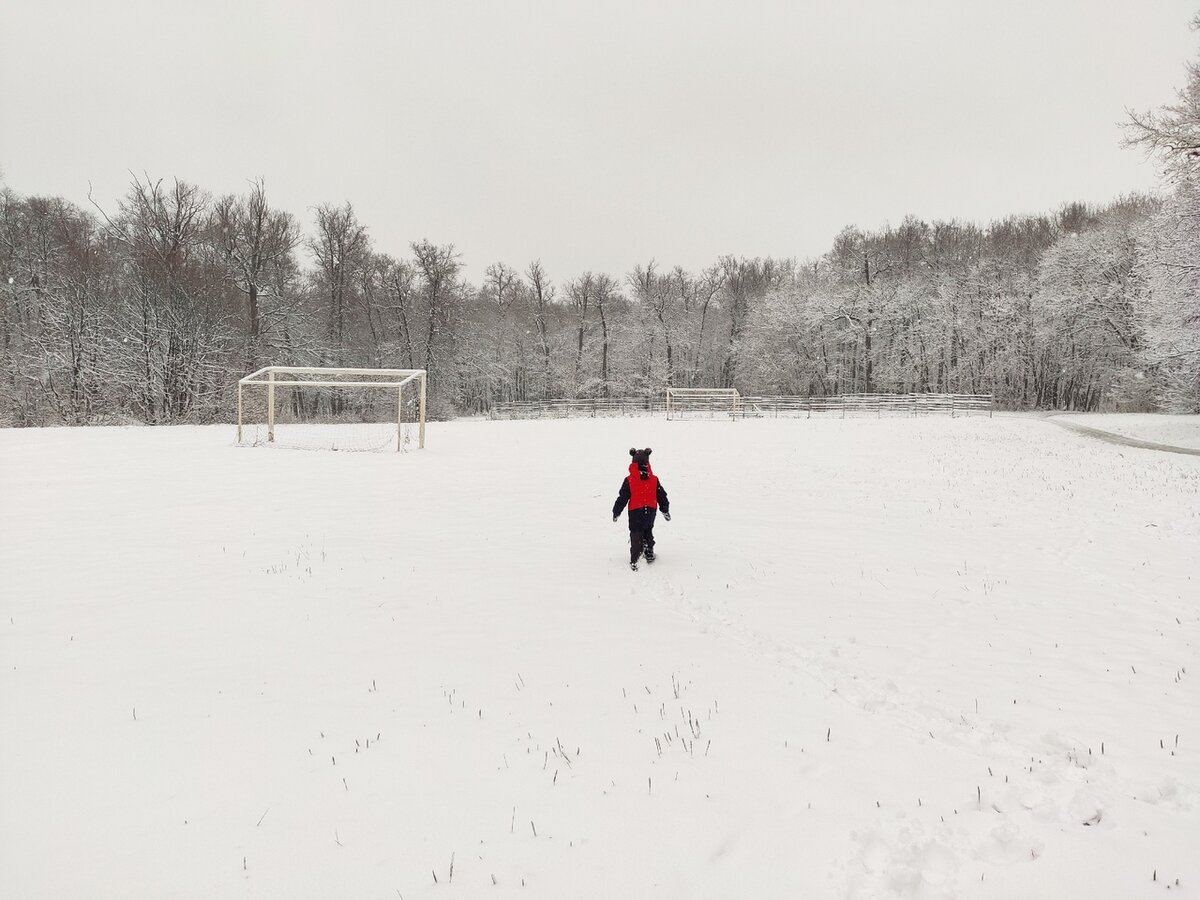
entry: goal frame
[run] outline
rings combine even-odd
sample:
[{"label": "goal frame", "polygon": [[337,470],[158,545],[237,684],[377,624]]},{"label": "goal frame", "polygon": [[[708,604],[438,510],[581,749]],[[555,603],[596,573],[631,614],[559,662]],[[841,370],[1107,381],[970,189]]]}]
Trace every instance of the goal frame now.
[{"label": "goal frame", "polygon": [[[267,443],[274,443],[275,407],[275,387],[283,387],[396,388],[397,452],[403,448],[403,400],[404,388],[415,380],[419,383],[418,423],[418,449],[424,449],[425,441],[427,372],[423,369],[352,368],[289,366],[269,365],[239,379],[237,391],[237,443],[242,444],[244,417],[243,390],[248,385],[264,385],[267,389]],[[276,377],[280,375],[303,375],[330,376],[323,379],[299,380]],[[357,378],[374,378],[379,380],[338,380],[336,376],[353,376]]]},{"label": "goal frame", "polygon": [[[667,387],[666,392],[666,418],[670,420],[678,415],[678,402],[681,398],[694,397],[706,397],[715,399],[728,398],[728,412],[731,418],[736,420],[737,412],[740,400],[740,394],[736,388],[687,388]],[[720,411],[726,411],[714,403],[712,409]],[[677,411],[673,417],[673,409]]]}]

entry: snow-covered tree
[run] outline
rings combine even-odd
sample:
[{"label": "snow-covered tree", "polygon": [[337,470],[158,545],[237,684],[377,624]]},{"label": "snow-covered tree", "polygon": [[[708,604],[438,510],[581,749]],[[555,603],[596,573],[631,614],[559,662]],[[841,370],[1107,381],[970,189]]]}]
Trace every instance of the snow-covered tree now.
[{"label": "snow-covered tree", "polygon": [[1173,412],[1200,413],[1200,185],[1190,179],[1179,185],[1140,233],[1138,272],[1144,283],[1146,344],[1144,354],[1146,364],[1158,388],[1163,406]]},{"label": "snow-covered tree", "polygon": [[[1142,254],[1137,270],[1145,282],[1149,345],[1146,355],[1149,368],[1161,383],[1164,402],[1173,410],[1200,413],[1200,284],[1196,262],[1200,241],[1197,237],[1200,208],[1200,62],[1190,62],[1184,86],[1177,91],[1176,101],[1157,110],[1141,113],[1130,110],[1126,130],[1126,144],[1140,148],[1164,164],[1164,174],[1173,191],[1160,212],[1152,218],[1143,233]],[[1192,30],[1200,30],[1200,14],[1192,20]]]},{"label": "snow-covered tree", "polygon": [[[247,368],[252,369],[261,364],[264,323],[275,324],[281,321],[295,299],[292,289],[297,275],[295,251],[300,242],[300,231],[295,219],[287,212],[272,208],[267,199],[264,181],[256,180],[245,196],[225,195],[214,204],[211,227],[213,239],[227,265],[231,282],[246,299],[247,325]],[[268,304],[268,311],[264,315],[263,302]]]}]

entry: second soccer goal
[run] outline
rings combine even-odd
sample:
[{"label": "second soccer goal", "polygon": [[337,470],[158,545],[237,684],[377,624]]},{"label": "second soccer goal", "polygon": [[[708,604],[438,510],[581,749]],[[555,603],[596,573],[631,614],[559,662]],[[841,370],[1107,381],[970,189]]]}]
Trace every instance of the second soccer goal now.
[{"label": "second soccer goal", "polygon": [[738,413],[740,398],[739,392],[733,388],[673,388],[666,389],[666,414],[668,419],[729,417],[735,419]]}]

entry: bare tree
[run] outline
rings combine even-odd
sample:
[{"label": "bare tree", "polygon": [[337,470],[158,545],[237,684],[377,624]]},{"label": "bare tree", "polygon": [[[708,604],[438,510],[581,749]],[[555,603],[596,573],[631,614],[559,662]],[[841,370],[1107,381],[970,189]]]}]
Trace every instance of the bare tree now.
[{"label": "bare tree", "polygon": [[524,287],[520,274],[501,261],[486,268],[482,293],[486,300],[487,312],[486,321],[490,322],[493,330],[493,362],[497,379],[496,399],[523,399],[526,392],[526,366],[523,335],[525,329],[519,324],[521,298]]},{"label": "bare tree", "polygon": [[104,386],[108,381],[109,337],[106,333],[111,280],[111,263],[98,239],[92,220],[64,201],[54,200],[51,205],[57,244],[57,261],[48,286],[55,302],[44,305],[42,318],[43,358],[49,363],[55,359],[60,365],[46,370],[46,389],[58,408],[60,419],[75,424],[86,424],[92,421],[102,401]]},{"label": "bare tree", "polygon": [[[1151,369],[1163,383],[1165,401],[1172,410],[1192,412],[1200,411],[1200,299],[1200,275],[1197,271],[1196,223],[1200,200],[1200,62],[1188,63],[1186,83],[1177,93],[1177,101],[1158,110],[1140,114],[1129,110],[1125,133],[1127,145],[1140,147],[1166,164],[1168,175],[1175,184],[1175,191],[1146,227],[1138,270],[1148,286],[1147,307],[1151,345],[1146,351]],[[1193,31],[1200,30],[1200,14],[1191,21]]]},{"label": "bare tree", "polygon": [[207,400],[224,390],[228,370],[218,363],[228,350],[230,339],[228,299],[208,241],[209,196],[198,187],[176,179],[169,188],[159,181],[135,177],[113,220],[102,213],[109,237],[120,247],[127,268],[125,306],[116,323],[124,332],[120,339],[125,364],[139,383],[137,406],[147,423],[176,420],[208,408]]},{"label": "bare tree", "polygon": [[730,335],[721,372],[721,387],[736,387],[736,382],[741,340],[748,322],[754,299],[762,297],[771,287],[777,287],[790,272],[792,267],[790,261],[780,261],[769,258],[752,260],[725,256],[718,263],[722,284],[722,299],[729,316],[730,326]]},{"label": "bare tree", "polygon": [[262,330],[260,299],[272,292],[272,286],[288,280],[279,276],[295,271],[294,252],[300,241],[299,226],[288,212],[273,209],[267,200],[264,182],[260,179],[252,182],[250,191],[242,197],[227,195],[218,200],[213,208],[212,227],[215,240],[228,265],[231,279],[237,290],[246,297],[249,335],[247,350],[247,363],[252,369],[257,361]]},{"label": "bare tree", "polygon": [[389,259],[386,255],[371,252],[366,255],[363,266],[358,271],[359,286],[356,297],[361,305],[369,337],[372,365],[382,367],[387,339],[385,313],[388,304],[387,274]]},{"label": "bare tree", "polygon": [[596,277],[592,272],[588,271],[567,283],[566,292],[568,299],[575,312],[576,336],[576,354],[574,370],[574,395],[579,396],[581,388],[585,331],[587,326],[587,319],[596,290]]},{"label": "bare tree", "polygon": [[594,284],[595,304],[601,324],[602,334],[600,372],[600,394],[605,397],[610,397],[609,355],[610,351],[610,330],[608,311],[613,303],[619,298],[619,288],[615,280],[604,273],[595,277]]},{"label": "bare tree", "polygon": [[673,386],[675,382],[675,365],[673,336],[674,316],[674,305],[679,296],[674,283],[674,274],[665,277],[657,272],[655,260],[650,260],[646,266],[637,265],[628,278],[628,282],[638,302],[642,304],[657,323],[663,335],[666,358],[665,387]]},{"label": "bare tree", "polygon": [[410,321],[415,300],[416,286],[416,273],[412,265],[384,254],[375,254],[374,258],[384,298],[379,300],[380,309],[394,320],[397,349],[403,359],[405,368],[416,368],[416,361]]},{"label": "bare tree", "polygon": [[688,314],[694,316],[698,313],[699,320],[692,354],[689,362],[687,376],[687,386],[697,386],[700,378],[702,356],[704,352],[704,337],[712,305],[721,290],[722,280],[719,268],[715,266],[704,269],[697,277],[692,277],[678,267],[673,274],[673,279],[683,305]]},{"label": "bare tree", "polygon": [[543,358],[543,398],[549,398],[551,389],[551,353],[546,320],[555,296],[555,289],[545,272],[539,259],[530,264],[525,273],[528,285],[528,301],[538,336]]},{"label": "bare tree", "polygon": [[316,262],[319,288],[327,305],[326,314],[326,338],[333,349],[341,349],[345,343],[347,316],[354,299],[353,294],[360,281],[360,273],[369,258],[370,242],[366,227],[359,222],[350,202],[340,207],[324,204],[316,208],[316,235],[308,241],[308,247]]},{"label": "bare tree", "polygon": [[23,201],[5,191],[0,202],[0,422],[9,417],[21,424],[38,424],[50,418],[70,425],[92,422],[102,403],[104,386],[111,383],[106,371],[111,355],[106,344],[112,263],[99,240],[94,220],[61,198],[32,198]]},{"label": "bare tree", "polygon": [[458,255],[453,245],[438,246],[425,240],[411,244],[417,274],[421,278],[428,317],[427,322],[425,346],[425,365],[431,387],[436,382],[435,363],[437,358],[436,343],[449,322],[454,296],[455,279],[460,268]]},{"label": "bare tree", "polygon": [[485,290],[489,293],[489,298],[498,309],[505,310],[511,307],[516,298],[517,291],[520,284],[520,276],[516,271],[502,262],[498,262],[487,267],[485,271]]},{"label": "bare tree", "polygon": [[[1125,146],[1141,148],[1149,155],[1157,156],[1166,163],[1170,172],[1177,178],[1189,178],[1194,171],[1195,165],[1200,159],[1200,63],[1190,61],[1186,68],[1187,76],[1185,86],[1176,92],[1176,102],[1165,106],[1156,111],[1139,112],[1128,109],[1125,127]],[[1191,20],[1190,26],[1193,31],[1200,31],[1200,13]]]}]

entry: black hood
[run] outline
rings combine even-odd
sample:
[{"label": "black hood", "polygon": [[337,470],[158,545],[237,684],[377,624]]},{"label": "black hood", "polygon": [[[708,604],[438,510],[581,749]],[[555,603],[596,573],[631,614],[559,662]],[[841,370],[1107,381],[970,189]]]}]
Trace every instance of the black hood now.
[{"label": "black hood", "polygon": [[634,463],[638,468],[641,479],[646,480],[649,476],[649,457],[652,451],[650,447],[643,449],[630,448],[630,455]]}]

